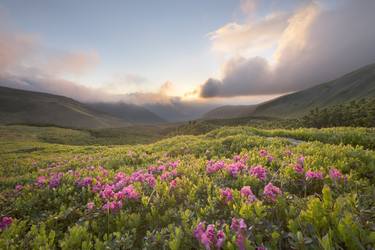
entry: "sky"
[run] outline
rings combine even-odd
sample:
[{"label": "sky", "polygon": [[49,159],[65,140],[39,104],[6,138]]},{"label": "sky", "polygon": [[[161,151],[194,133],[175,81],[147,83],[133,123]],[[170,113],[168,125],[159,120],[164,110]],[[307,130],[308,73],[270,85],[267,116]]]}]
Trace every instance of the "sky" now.
[{"label": "sky", "polygon": [[176,1],[172,0],[110,0],[106,1],[92,0],[77,1],[73,0],[0,0],[0,85],[65,95],[85,102],[104,101],[124,101],[141,105],[156,103],[181,102],[213,104],[247,104],[258,103],[283,94],[303,89],[333,79],[367,64],[375,63],[375,30],[372,26],[375,22],[375,1],[369,0],[205,0]]}]

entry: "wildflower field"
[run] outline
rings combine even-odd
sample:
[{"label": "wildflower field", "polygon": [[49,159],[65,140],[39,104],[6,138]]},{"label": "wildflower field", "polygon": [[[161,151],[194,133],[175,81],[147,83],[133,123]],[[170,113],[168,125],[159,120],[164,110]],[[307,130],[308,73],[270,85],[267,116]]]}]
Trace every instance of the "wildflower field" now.
[{"label": "wildflower field", "polygon": [[280,130],[261,130],[248,127],[225,127],[200,135],[184,135],[163,139],[148,145],[66,145],[49,143],[28,135],[24,135],[18,130],[0,136],[0,249],[219,249],[375,249],[375,164],[374,131],[370,129],[301,129],[296,131]]}]

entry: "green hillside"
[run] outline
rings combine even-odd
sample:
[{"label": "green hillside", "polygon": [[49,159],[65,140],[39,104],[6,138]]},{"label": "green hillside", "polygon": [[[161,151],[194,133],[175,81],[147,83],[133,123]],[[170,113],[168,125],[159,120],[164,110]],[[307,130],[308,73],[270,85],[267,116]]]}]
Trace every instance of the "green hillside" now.
[{"label": "green hillside", "polygon": [[256,105],[225,105],[227,106],[222,106],[212,110],[204,114],[202,118],[205,119],[223,119],[241,117],[247,116],[251,115],[254,111],[256,107]]},{"label": "green hillside", "polygon": [[129,123],[119,118],[117,118],[95,110],[81,103],[66,97],[36,92],[0,87],[0,124],[51,124],[64,127],[83,128],[95,128],[118,127],[128,125]]},{"label": "green hillside", "polygon": [[253,115],[257,115],[277,117],[287,117],[292,118],[299,117],[316,108],[320,108],[343,103],[364,98],[375,97],[375,64],[371,64],[341,77],[335,80],[312,87],[305,90],[286,95],[259,105],[256,109]]},{"label": "green hillside", "polygon": [[120,102],[116,103],[97,103],[87,104],[91,107],[97,110],[104,112],[113,116],[121,118],[129,122],[135,123],[148,124],[162,123],[166,122],[164,119],[154,113],[143,107],[137,105]]}]

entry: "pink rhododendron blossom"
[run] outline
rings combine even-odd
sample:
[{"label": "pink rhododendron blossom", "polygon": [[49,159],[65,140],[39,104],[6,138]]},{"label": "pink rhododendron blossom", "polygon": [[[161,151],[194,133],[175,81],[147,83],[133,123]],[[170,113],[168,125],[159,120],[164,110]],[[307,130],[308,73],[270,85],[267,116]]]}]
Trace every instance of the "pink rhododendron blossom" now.
[{"label": "pink rhododendron blossom", "polygon": [[84,179],[78,181],[77,184],[81,187],[87,187],[91,185],[93,181],[92,177],[87,177],[83,178]]},{"label": "pink rhododendron blossom", "polygon": [[275,186],[271,183],[268,183],[264,188],[263,194],[267,200],[274,202],[275,201],[276,201],[277,196],[278,196],[283,193],[282,192],[279,188]]},{"label": "pink rhododendron blossom", "polygon": [[15,189],[18,193],[19,192],[23,189],[23,185],[19,184],[18,183],[15,187]]},{"label": "pink rhododendron blossom", "polygon": [[242,188],[240,192],[241,196],[246,198],[248,203],[251,203],[255,201],[256,199],[256,198],[252,191],[250,186],[246,186],[242,187]]},{"label": "pink rhododendron blossom", "polygon": [[113,187],[110,185],[106,185],[102,191],[100,192],[100,196],[104,199],[109,199],[113,198],[115,193],[114,194]]},{"label": "pink rhododendron blossom", "polygon": [[246,250],[245,242],[246,238],[244,234],[245,233],[238,232],[236,235],[236,240],[235,242],[239,250]]},{"label": "pink rhododendron blossom", "polygon": [[267,170],[263,167],[259,165],[257,166],[251,167],[249,171],[250,175],[255,177],[263,181],[266,179],[267,175]]},{"label": "pink rhododendron blossom", "polygon": [[224,199],[226,203],[227,203],[233,200],[233,196],[232,191],[230,188],[222,188],[220,191],[221,195]]},{"label": "pink rhododendron blossom", "polygon": [[319,171],[316,171],[308,170],[305,175],[307,181],[308,180],[322,180],[323,178],[323,173]]},{"label": "pink rhododendron blossom", "polygon": [[305,161],[305,157],[304,156],[300,156],[297,160],[297,164],[302,165],[300,166],[304,166]]},{"label": "pink rhododendron blossom", "polygon": [[0,230],[3,230],[10,226],[12,224],[13,220],[12,218],[8,216],[5,216],[1,218],[0,223]]},{"label": "pink rhododendron blossom", "polygon": [[247,226],[245,222],[241,217],[241,219],[233,218],[232,219],[231,225],[230,227],[232,231],[233,229],[233,231],[238,233],[239,232],[243,232],[247,230]]},{"label": "pink rhododendron blossom", "polygon": [[221,230],[220,229],[217,233],[217,240],[216,245],[217,249],[221,249],[223,246],[225,242],[226,237],[225,236],[224,232]]},{"label": "pink rhododendron blossom", "polygon": [[331,168],[329,172],[329,174],[330,178],[334,181],[338,181],[346,178],[344,176],[338,169],[334,168]]},{"label": "pink rhododendron blossom", "polygon": [[274,157],[272,156],[267,156],[267,160],[270,164],[271,163],[274,161]]},{"label": "pink rhododendron blossom", "polygon": [[94,207],[94,203],[92,202],[88,202],[86,206],[88,210],[92,210]]},{"label": "pink rhododendron blossom", "polygon": [[56,173],[52,175],[49,182],[49,186],[50,188],[54,188],[58,187],[63,176],[63,173]]},{"label": "pink rhododendron blossom", "polygon": [[176,188],[177,184],[177,183],[176,179],[175,179],[171,181],[169,187],[170,185],[171,190],[172,189]]},{"label": "pink rhododendron blossom", "polygon": [[262,157],[264,157],[268,155],[268,152],[265,150],[263,149],[259,151],[259,155]]},{"label": "pink rhododendron blossom", "polygon": [[231,226],[230,227],[236,234],[236,242],[235,242],[238,248],[238,249],[245,250],[245,245],[247,226],[244,220],[242,219],[232,218]]},{"label": "pink rhododendron blossom", "polygon": [[38,187],[42,187],[46,185],[47,183],[47,177],[43,176],[39,176],[38,178],[37,176],[36,184]]},{"label": "pink rhododendron blossom", "polygon": [[126,187],[120,192],[124,193],[125,197],[125,198],[132,199],[138,199],[139,197],[139,195],[135,188],[131,185],[130,185]]},{"label": "pink rhododendron blossom", "polygon": [[211,160],[209,161],[208,162],[206,166],[206,171],[209,175],[210,174],[217,172],[222,169],[225,168],[225,164],[224,161],[216,161],[216,162]]},{"label": "pink rhododendron blossom", "polygon": [[295,172],[299,174],[303,174],[304,173],[304,169],[302,165],[298,164],[296,164],[293,169],[294,169]]},{"label": "pink rhododendron blossom", "polygon": [[179,165],[179,160],[175,160],[177,161],[170,162],[169,165],[170,167],[174,169],[175,168]]},{"label": "pink rhododendron blossom", "polygon": [[163,172],[160,176],[160,179],[164,181],[169,179],[174,176],[173,175],[171,172],[165,171],[167,172]]},{"label": "pink rhododendron blossom", "polygon": [[122,208],[123,205],[121,201],[109,201],[103,205],[102,209],[106,212],[115,212]]},{"label": "pink rhododendron blossom", "polygon": [[239,174],[241,170],[238,164],[237,163],[233,163],[233,164],[228,165],[227,170],[229,174],[233,177],[237,177]]},{"label": "pink rhododendron blossom", "polygon": [[206,227],[208,228],[205,228],[205,223],[201,222],[200,222],[194,231],[194,237],[204,246],[206,250],[215,249],[213,248],[221,249],[224,244],[225,240],[225,235],[223,231],[222,230],[216,231],[215,226],[216,225],[211,224]]}]

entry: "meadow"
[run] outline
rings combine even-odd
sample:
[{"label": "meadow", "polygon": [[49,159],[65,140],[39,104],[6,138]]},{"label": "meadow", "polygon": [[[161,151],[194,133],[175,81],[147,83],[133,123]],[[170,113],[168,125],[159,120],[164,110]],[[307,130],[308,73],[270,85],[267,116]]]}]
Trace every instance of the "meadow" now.
[{"label": "meadow", "polygon": [[270,130],[246,126],[190,129],[196,125],[192,124],[155,133],[110,130],[94,132],[52,127],[0,126],[0,249],[258,249],[374,249],[375,243],[375,130],[370,128],[285,129]]}]

